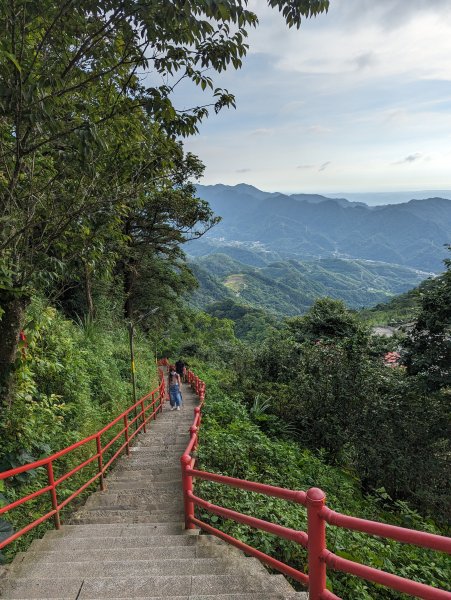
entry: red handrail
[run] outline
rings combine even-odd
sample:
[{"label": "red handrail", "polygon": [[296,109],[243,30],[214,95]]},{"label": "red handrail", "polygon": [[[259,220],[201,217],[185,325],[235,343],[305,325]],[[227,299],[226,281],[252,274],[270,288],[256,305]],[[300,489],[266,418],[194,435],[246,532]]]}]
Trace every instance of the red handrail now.
[{"label": "red handrail", "polygon": [[[166,398],[166,385],[162,367],[168,365],[167,358],[158,362],[159,368],[159,386],[140,399],[97,432],[43,459],[0,473],[0,481],[42,467],[46,467],[48,484],[40,489],[0,508],[0,515],[46,493],[50,493],[52,509],[37,519],[28,524],[0,543],[0,550],[40,524],[53,517],[56,529],[61,528],[60,511],[96,480],[100,479],[100,489],[104,491],[104,480],[105,472],[118,457],[124,449],[128,455],[131,440],[142,430],[146,432],[146,426],[149,421],[156,418],[158,413],[162,411],[163,404]],[[58,459],[94,440],[96,444],[96,452],[67,472],[56,479],[54,478],[53,463]],[[98,471],[62,502],[58,501],[57,487],[73,475],[96,460]],[[119,422],[123,422],[123,427],[109,442],[102,446],[102,436]],[[104,455],[122,436],[125,440],[114,453],[104,465]],[[133,412],[133,419],[128,417]],[[151,402],[145,406],[150,397]],[[135,424],[133,431],[129,428]]]},{"label": "red handrail", "polygon": [[[342,558],[327,550],[326,524],[362,532],[451,554],[451,538],[408,529],[340,514],[325,506],[326,494],[318,488],[311,488],[307,492],[291,490],[202,471],[194,468],[196,459],[191,457],[191,452],[197,448],[198,434],[202,419],[202,408],[205,401],[206,385],[191,371],[187,371],[188,382],[199,397],[199,404],[194,410],[194,420],[190,430],[190,441],[181,459],[186,529],[198,527],[222,539],[285,574],[308,586],[310,600],[342,600],[326,588],[326,567],[338,570],[410,595],[427,600],[451,600],[451,592],[440,589]],[[193,478],[206,480],[287,500],[307,507],[308,533],[294,530],[212,504],[193,493]],[[293,568],[217,529],[195,517],[195,505],[209,512],[299,543],[308,549],[308,575]]]}]

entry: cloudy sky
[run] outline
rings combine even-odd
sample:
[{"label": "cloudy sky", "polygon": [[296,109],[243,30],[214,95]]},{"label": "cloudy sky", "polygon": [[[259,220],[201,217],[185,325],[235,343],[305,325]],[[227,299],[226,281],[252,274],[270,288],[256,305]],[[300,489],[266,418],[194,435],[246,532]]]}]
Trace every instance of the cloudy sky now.
[{"label": "cloudy sky", "polygon": [[[385,191],[451,189],[451,0],[332,0],[329,13],[304,22],[300,30],[288,30],[280,14],[267,8],[265,0],[250,0],[250,5],[259,15],[260,27],[250,35],[250,51],[241,70],[224,74],[215,82],[236,94],[238,110],[225,110],[216,116],[212,115],[201,127],[200,135],[187,141],[186,148],[200,156],[206,165],[204,184],[245,182],[269,191],[306,192]],[[178,100],[179,105],[189,105],[195,97],[186,88]]]}]

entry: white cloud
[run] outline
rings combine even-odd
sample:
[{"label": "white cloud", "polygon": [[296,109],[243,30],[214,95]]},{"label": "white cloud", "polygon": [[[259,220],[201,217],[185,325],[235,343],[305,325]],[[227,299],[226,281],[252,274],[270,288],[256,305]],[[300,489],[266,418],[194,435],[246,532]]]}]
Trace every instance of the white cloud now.
[{"label": "white cloud", "polygon": [[306,128],[306,132],[308,133],[317,134],[322,134],[331,133],[333,129],[320,125],[313,125]]},{"label": "white cloud", "polygon": [[[349,0],[334,0],[328,15],[323,15],[312,21],[305,21],[300,31],[286,30],[281,17],[268,9],[258,11],[262,14],[261,25],[250,37],[251,52],[270,53],[275,59],[278,68],[296,73],[347,75],[349,80],[341,82],[347,85],[369,78],[394,76],[447,79],[451,79],[451,2],[417,1],[381,2],[354,0],[350,2],[353,10],[349,10]],[[405,17],[396,29],[387,29],[388,15],[401,14],[401,5],[404,9]],[[377,6],[372,12],[369,8],[370,4]],[[356,19],[363,22],[356,26]],[[344,28],[352,22],[353,27]]]},{"label": "white cloud", "polygon": [[[283,17],[260,0],[250,0],[250,4],[261,15],[261,27],[250,35],[251,52],[240,72],[226,71],[217,83],[237,94],[237,111],[223,111],[201,127],[201,136],[187,141],[186,145],[201,157],[207,165],[205,183],[238,183],[242,181],[270,191],[368,191],[406,189],[451,189],[450,153],[451,135],[451,0],[332,0],[329,14],[304,22],[300,31],[287,30]],[[185,97],[182,103],[192,105],[191,98]]]},{"label": "white cloud", "polygon": [[259,128],[252,130],[250,133],[250,135],[255,136],[264,136],[269,135],[274,132],[273,131],[273,130],[269,128]]}]

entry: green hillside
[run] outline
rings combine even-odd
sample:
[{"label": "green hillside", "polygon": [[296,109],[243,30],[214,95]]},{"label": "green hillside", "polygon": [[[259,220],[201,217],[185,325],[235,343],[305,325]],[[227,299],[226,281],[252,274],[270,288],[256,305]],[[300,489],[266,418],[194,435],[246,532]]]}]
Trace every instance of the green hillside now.
[{"label": "green hillside", "polygon": [[259,267],[246,265],[221,252],[197,258],[192,261],[191,266],[200,286],[192,296],[191,303],[199,308],[206,308],[211,303],[234,298],[237,303],[266,310],[278,316],[291,316],[305,313],[317,298],[325,296],[342,300],[351,308],[362,308],[385,302],[417,285],[427,277],[427,273],[392,264],[360,260],[350,260],[331,258],[313,261],[281,260]]},{"label": "green hillside", "polygon": [[430,280],[426,280],[417,287],[405,293],[396,296],[386,303],[380,303],[373,307],[368,309],[364,309],[359,312],[360,317],[369,324],[376,325],[397,325],[413,321],[417,318],[423,291],[428,287]]}]

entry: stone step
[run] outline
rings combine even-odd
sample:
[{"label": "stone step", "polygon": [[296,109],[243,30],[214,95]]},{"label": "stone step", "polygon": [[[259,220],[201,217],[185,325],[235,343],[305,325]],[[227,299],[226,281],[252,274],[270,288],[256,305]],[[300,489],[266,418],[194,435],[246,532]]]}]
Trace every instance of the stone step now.
[{"label": "stone step", "polygon": [[[182,498],[172,498],[168,496],[155,496],[149,500],[149,502],[146,506],[146,510],[154,515],[155,511],[172,512],[178,512],[182,511]],[[97,510],[115,510],[115,505],[110,505],[104,508],[100,505],[96,506],[98,507],[93,506],[88,512],[93,512]],[[117,507],[121,507],[125,505],[116,505]],[[123,510],[126,510],[131,507],[127,507]]]},{"label": "stone step", "polygon": [[[181,481],[181,469],[174,470],[170,470],[161,472],[156,472],[148,471],[144,478],[148,482],[162,483],[169,482],[174,482]],[[140,470],[142,470],[142,465],[140,465]],[[127,471],[127,476],[131,475]],[[125,470],[121,473],[125,474]]]},{"label": "stone step", "polygon": [[155,440],[155,439],[142,441],[139,446],[137,452],[144,451],[153,451],[162,454],[166,451],[170,450],[174,452],[181,449],[183,451],[186,447],[189,441],[189,435],[186,435],[186,438],[182,438],[179,440],[172,442],[168,442],[164,437],[160,440]]},{"label": "stone step", "polygon": [[126,468],[127,465],[136,461],[146,460],[155,467],[170,468],[178,467],[180,463],[179,458],[182,453],[175,452],[170,455],[166,455],[156,456],[155,455],[149,456],[147,452],[143,450],[135,451],[131,456],[131,458],[122,464],[122,468]]},{"label": "stone step", "polygon": [[[108,548],[105,547],[105,538],[95,538],[84,540],[78,540],[74,543],[49,543],[42,540],[35,540],[26,553],[18,553],[14,560],[14,564],[24,564],[37,561],[47,563],[98,561],[143,560],[156,560],[182,558],[227,558],[227,560],[241,560],[243,556],[242,552],[232,546],[207,543],[199,543],[202,536],[198,538],[194,536],[168,536],[161,545],[147,543],[154,540],[140,540],[125,538],[108,538]],[[265,569],[262,565],[258,563],[259,570]],[[185,544],[180,544],[181,540]]]},{"label": "stone step", "polygon": [[[131,478],[136,477],[141,477],[146,478],[167,472],[172,472],[177,479],[181,476],[180,456],[170,465],[162,464],[156,465],[146,460],[137,460],[129,463],[126,468],[117,469],[114,473],[114,476],[110,475],[107,479],[112,479],[123,478],[130,475]],[[138,474],[134,473],[138,470]]]},{"label": "stone step", "polygon": [[155,451],[156,446],[150,446],[149,448],[140,447],[136,451],[132,452],[129,457],[118,463],[117,468],[121,468],[139,459],[142,460],[144,459],[151,463],[155,464],[159,461],[173,461],[172,466],[175,467],[180,464],[180,457],[184,452],[186,446],[179,448],[172,448],[161,446],[159,452]]},{"label": "stone step", "polygon": [[104,550],[102,549],[120,550],[123,548],[131,548],[136,549],[143,548],[145,553],[147,548],[151,548],[150,552],[155,555],[161,549],[166,547],[171,549],[195,546],[198,535],[179,535],[175,534],[171,535],[131,536],[130,534],[119,537],[103,537],[67,538],[69,537],[60,538],[46,534],[42,539],[33,541],[30,547],[32,551],[42,551],[67,552],[88,551],[92,549]]},{"label": "stone step", "polygon": [[[263,594],[259,592],[257,593],[222,594],[208,595],[184,596],[171,596],[172,600],[308,600],[308,596],[306,593],[298,592],[287,594]],[[134,600],[167,600],[168,596],[138,596],[140,597],[134,596]],[[52,600],[74,600],[73,596],[62,598],[52,598]],[[29,595],[16,600],[34,600]],[[116,598],[109,597],[109,600],[123,600],[123,598]],[[99,600],[94,598],[86,598],[86,600]]]},{"label": "stone step", "polygon": [[[208,595],[182,596],[171,596],[172,600],[308,600],[307,594],[298,592],[299,593],[294,592],[289,594],[265,594],[259,593],[222,594]],[[144,597],[135,597],[135,600],[164,600],[168,598],[168,596],[163,597],[159,596],[148,596]],[[108,600],[124,600],[117,598],[111,598]]]},{"label": "stone step", "polygon": [[[128,535],[138,537],[145,536],[174,534],[187,535],[193,535],[187,532],[186,533],[182,522],[169,524],[165,523],[161,524],[157,523],[149,524],[97,524],[85,524],[70,524],[66,525],[59,531],[54,530],[46,533],[45,537],[69,538],[110,537],[119,537]],[[190,530],[197,535],[199,530]]]},{"label": "stone step", "polygon": [[173,426],[165,427],[161,426],[152,428],[150,432],[146,433],[146,435],[139,438],[139,444],[142,445],[156,442],[166,444],[166,445],[177,441],[185,441],[189,435],[189,424],[186,428],[182,427],[175,427]]},{"label": "stone step", "polygon": [[[119,498],[104,496],[90,501],[83,509],[83,513],[89,512],[93,513],[101,511],[109,511],[110,514],[116,511],[130,511],[142,513],[153,512],[160,510],[166,512],[175,511],[179,511],[183,504],[183,498],[181,493],[178,492],[173,495],[159,493],[155,494],[150,494],[146,497],[132,498]],[[137,490],[140,492],[146,492],[146,490]]]},{"label": "stone step", "polygon": [[176,484],[168,482],[162,482],[158,484],[153,484],[140,489],[127,490],[110,490],[93,494],[83,506],[95,506],[101,503],[108,505],[116,503],[121,504],[125,503],[129,504],[133,500],[148,503],[155,495],[160,494],[162,497],[169,496],[180,498],[182,497],[182,489]]},{"label": "stone step", "polygon": [[177,433],[163,431],[160,433],[150,435],[152,436],[140,438],[138,443],[132,446],[131,454],[143,452],[147,452],[151,450],[159,450],[162,454],[164,448],[166,448],[174,451],[180,446],[185,446],[189,443],[190,435],[189,431],[190,425],[188,423],[186,428],[183,432]]},{"label": "stone step", "polygon": [[[170,509],[180,507],[183,500],[181,492],[172,497],[168,494],[149,494],[147,498],[132,498],[127,502],[126,498],[119,499],[115,498],[103,497],[92,501],[84,506],[83,512],[91,512],[101,510],[133,510],[138,509],[146,511],[162,510],[166,508]],[[139,489],[140,492],[147,491]]]},{"label": "stone step", "polygon": [[112,517],[103,514],[99,519],[96,512],[88,513],[79,520],[83,523],[93,523],[97,524],[130,522],[135,523],[171,523],[175,520],[180,521],[183,517],[183,512],[180,510],[171,512],[157,511],[155,514],[151,513],[147,516],[145,521],[138,517],[133,516],[130,521],[125,514],[120,516],[114,513]]},{"label": "stone step", "polygon": [[[140,446],[136,452],[139,454],[144,454],[150,457],[153,456],[169,456],[180,457],[183,453],[186,447],[182,448],[183,449],[177,448],[175,449],[162,446],[157,447],[153,445],[148,446]],[[124,457],[123,462],[122,460],[118,461],[117,466],[121,465],[125,462],[131,459]],[[187,439],[187,445],[188,443],[188,437]],[[135,456],[132,453],[131,456]]]},{"label": "stone step", "polygon": [[182,494],[180,483],[177,481],[171,482],[147,482],[146,478],[128,478],[124,476],[124,478],[119,478],[112,480],[108,480],[107,485],[107,490],[110,491],[144,490],[151,495],[155,495],[159,492],[166,492],[166,494],[170,492]]},{"label": "stone step", "polygon": [[156,433],[161,435],[162,432],[178,434],[183,435],[183,434],[187,435],[189,431],[189,428],[193,418],[193,416],[188,415],[188,419],[186,419],[186,427],[182,419],[177,419],[177,421],[174,421],[162,419],[157,420],[157,423],[153,423],[146,433],[141,435],[138,440],[149,440]]},{"label": "stone step", "polygon": [[[111,517],[115,516],[120,517],[126,517],[132,519],[144,519],[150,515],[149,510],[131,508],[128,510],[122,510],[111,507],[111,510],[106,511],[102,511],[101,509],[95,511],[96,515],[100,518],[104,517]],[[85,509],[82,509],[75,514],[72,518],[71,524],[81,523],[86,517],[92,518],[92,512],[89,508]],[[142,522],[142,520],[138,520],[135,522]],[[101,513],[105,512],[105,514]]]},{"label": "stone step", "polygon": [[[72,562],[79,563],[83,562],[108,561],[120,561],[125,559],[129,561],[135,560],[139,561],[146,560],[177,559],[182,559],[195,558],[197,554],[197,547],[193,545],[181,546],[150,546],[125,548],[120,546],[105,548],[102,543],[100,547],[90,548],[80,548],[79,545],[74,545],[69,548],[61,546],[60,550],[39,550],[39,546],[34,546],[38,551],[28,551],[15,557],[14,564],[18,564],[37,563],[67,563]],[[214,558],[220,556],[213,551],[211,556],[204,552],[201,558]]]},{"label": "stone step", "polygon": [[135,453],[132,458],[129,459],[125,462],[118,465],[116,469],[108,475],[110,477],[122,471],[126,471],[131,465],[136,465],[136,463],[141,463],[145,464],[145,469],[147,470],[153,468],[165,468],[163,469],[171,468],[173,469],[180,468],[180,463],[183,452],[178,451],[167,455],[163,456],[147,452],[143,452]]},{"label": "stone step", "polygon": [[105,514],[101,516],[96,515],[92,516],[88,513],[80,516],[77,520],[78,523],[86,525],[97,524],[124,524],[129,523],[138,524],[143,523],[141,524],[156,522],[151,520],[149,516],[130,515],[125,514],[119,515],[115,515]]},{"label": "stone step", "polygon": [[257,575],[214,575],[174,576],[148,576],[140,574],[139,577],[122,576],[110,577],[65,577],[60,579],[26,578],[19,578],[9,583],[2,594],[4,599],[53,599],[70,598],[80,600],[99,600],[105,598],[129,599],[134,598],[183,596],[193,599],[197,596],[223,594],[226,590],[229,595],[246,593],[274,595],[277,599],[277,594],[293,594],[293,590],[282,576]]},{"label": "stone step", "polygon": [[114,477],[110,476],[106,479],[122,477],[126,474],[131,474],[135,471],[140,472],[134,477],[146,477],[160,473],[164,473],[168,472],[173,473],[175,477],[180,477],[182,472],[180,464],[180,460],[181,452],[171,466],[159,465],[154,465],[151,461],[143,460],[135,460],[129,462],[126,468],[123,467],[115,471]]},{"label": "stone step", "polygon": [[163,489],[165,485],[168,489],[181,489],[181,474],[171,478],[163,477],[161,481],[160,475],[156,475],[156,478],[152,476],[149,472],[142,469],[138,470],[124,471],[118,472],[114,478],[109,478],[105,483],[105,488],[108,492],[114,488],[109,488],[109,484],[129,482],[133,484],[139,483],[143,484],[147,487],[156,490]]},{"label": "stone step", "polygon": [[[237,568],[236,562],[215,558],[181,558],[160,560],[156,559],[116,560],[89,561],[75,562],[51,562],[51,576],[54,580],[69,577],[137,577],[144,575],[148,577],[153,576],[178,576],[191,575],[192,573],[210,575],[216,574],[221,575],[228,573],[236,572]],[[35,563],[19,563],[13,566],[10,572],[14,574],[18,581],[22,578],[31,579],[47,579],[49,566],[47,562],[39,561]],[[247,572],[252,573],[250,564]],[[243,570],[244,565],[240,565],[240,571]]]}]

